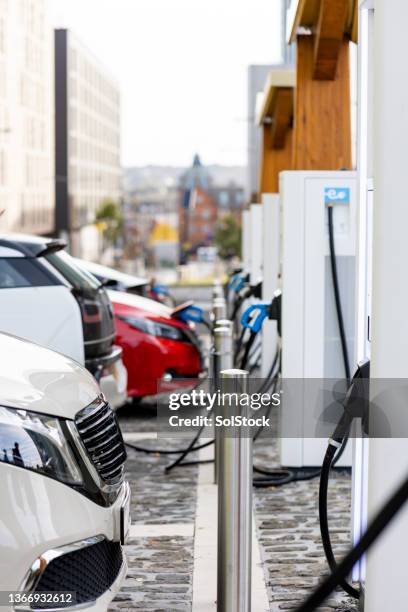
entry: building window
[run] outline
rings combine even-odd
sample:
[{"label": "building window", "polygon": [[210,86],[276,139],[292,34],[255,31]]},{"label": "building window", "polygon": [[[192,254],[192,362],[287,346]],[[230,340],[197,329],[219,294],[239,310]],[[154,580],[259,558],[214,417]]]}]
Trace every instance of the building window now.
[{"label": "building window", "polygon": [[229,193],[226,191],[220,191],[219,196],[219,202],[220,206],[224,207],[228,206],[229,202]]},{"label": "building window", "polygon": [[241,191],[237,191],[235,194],[235,201],[237,205],[242,205],[242,204],[244,200],[244,193]]}]

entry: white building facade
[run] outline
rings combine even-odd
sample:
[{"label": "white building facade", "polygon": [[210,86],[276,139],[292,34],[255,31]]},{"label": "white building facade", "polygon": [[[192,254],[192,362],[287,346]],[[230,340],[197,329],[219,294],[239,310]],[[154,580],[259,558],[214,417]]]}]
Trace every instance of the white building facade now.
[{"label": "white building facade", "polygon": [[53,47],[52,30],[47,17],[45,0],[0,0],[0,212],[0,231],[20,231],[46,234],[52,232],[54,225],[54,142],[53,137],[54,121],[52,51]]}]

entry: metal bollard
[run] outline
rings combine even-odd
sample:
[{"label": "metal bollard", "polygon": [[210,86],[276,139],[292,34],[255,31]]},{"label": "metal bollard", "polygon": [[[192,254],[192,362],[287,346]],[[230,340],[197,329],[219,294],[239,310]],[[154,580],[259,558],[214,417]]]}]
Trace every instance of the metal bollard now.
[{"label": "metal bollard", "polygon": [[216,320],[216,327],[227,327],[232,330],[233,328],[233,323],[231,320],[227,319],[218,319],[220,320]]},{"label": "metal bollard", "polygon": [[214,299],[212,307],[212,319],[214,324],[221,319],[226,319],[227,315],[227,307],[225,298],[220,297]]},{"label": "metal bollard", "polygon": [[[241,428],[233,434],[225,435],[225,431],[221,430],[220,445],[220,465],[218,489],[218,558],[217,581],[217,612],[251,612],[251,556],[252,534],[252,439],[249,429]],[[225,393],[241,393],[247,390],[248,371],[230,369],[221,372],[221,391]],[[242,407],[237,404],[236,409],[222,406],[222,413],[225,418],[234,414],[249,415],[248,406]]]},{"label": "metal bollard", "polygon": [[[213,392],[217,392],[220,385],[220,371],[229,369],[233,367],[233,355],[232,332],[232,326],[220,326],[218,321],[214,330],[214,347],[212,355],[213,359],[212,364],[213,388]],[[214,427],[214,436],[215,440],[214,451],[214,483],[218,484],[219,478],[219,450],[220,432],[219,428]],[[214,411],[214,420],[219,413],[218,407],[215,404]]]},{"label": "metal bollard", "polygon": [[215,279],[213,284],[212,295],[213,300],[219,297],[224,297],[224,290],[222,285],[219,279]]}]

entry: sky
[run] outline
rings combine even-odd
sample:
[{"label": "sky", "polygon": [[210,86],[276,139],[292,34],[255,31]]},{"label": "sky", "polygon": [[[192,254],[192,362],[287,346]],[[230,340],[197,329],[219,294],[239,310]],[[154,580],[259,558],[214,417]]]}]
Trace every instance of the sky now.
[{"label": "sky", "polygon": [[280,0],[49,0],[51,20],[54,26],[71,28],[88,48],[102,61],[119,83],[121,94],[121,131],[122,165],[139,166],[151,164],[182,166],[189,165],[195,152],[199,153],[205,164],[216,163],[229,165],[246,164],[247,95],[246,91],[247,69],[248,64],[268,64],[280,61]]}]

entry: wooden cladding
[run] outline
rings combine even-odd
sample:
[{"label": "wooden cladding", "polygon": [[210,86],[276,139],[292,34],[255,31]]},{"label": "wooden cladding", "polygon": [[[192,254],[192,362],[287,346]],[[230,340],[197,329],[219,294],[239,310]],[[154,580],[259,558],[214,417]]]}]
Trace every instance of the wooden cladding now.
[{"label": "wooden cladding", "polygon": [[293,88],[286,88],[285,87],[277,89],[276,93],[274,109],[271,126],[271,146],[275,149],[284,149],[286,137],[287,132],[291,127],[293,119],[293,106],[294,92]]},{"label": "wooden cladding", "polygon": [[332,80],[336,78],[337,64],[342,47],[349,9],[349,0],[321,0],[318,20],[315,34],[314,55],[314,78],[324,80]]},{"label": "wooden cladding", "polygon": [[314,80],[315,54],[315,36],[298,36],[297,43],[297,80],[295,94],[294,127],[293,142],[293,170],[329,170],[350,169],[352,164],[351,153],[351,133],[349,63],[349,44],[348,39],[342,39],[338,56],[335,80]]},{"label": "wooden cladding", "polygon": [[284,146],[283,148],[273,148],[272,143],[272,133],[270,125],[265,124],[262,126],[263,134],[263,139],[260,175],[260,186],[259,193],[277,193],[279,190],[279,172],[292,169],[292,128],[286,132]]}]

